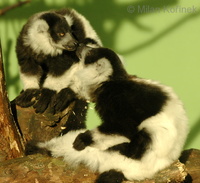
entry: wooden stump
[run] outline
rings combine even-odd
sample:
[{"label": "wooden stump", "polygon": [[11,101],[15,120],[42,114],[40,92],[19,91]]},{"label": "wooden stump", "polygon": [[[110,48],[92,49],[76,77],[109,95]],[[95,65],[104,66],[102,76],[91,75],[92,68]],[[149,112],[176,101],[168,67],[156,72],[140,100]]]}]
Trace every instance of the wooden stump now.
[{"label": "wooden stump", "polygon": [[13,101],[12,107],[12,111],[14,111],[15,121],[16,121],[19,128],[20,128],[21,134],[25,143],[26,143],[33,140],[39,142],[49,140],[53,138],[54,137],[59,136],[63,129],[66,128],[65,126],[72,111],[74,104],[73,102],[67,109],[60,113],[55,115],[53,115],[47,112],[40,114],[35,112],[34,108],[31,107],[27,108],[22,108],[18,106],[16,106]]},{"label": "wooden stump", "polygon": [[18,129],[15,124],[10,108],[10,104],[7,96],[6,85],[3,67],[3,61],[1,49],[1,44],[0,46],[0,161],[14,158],[23,156],[23,149],[24,145]]}]

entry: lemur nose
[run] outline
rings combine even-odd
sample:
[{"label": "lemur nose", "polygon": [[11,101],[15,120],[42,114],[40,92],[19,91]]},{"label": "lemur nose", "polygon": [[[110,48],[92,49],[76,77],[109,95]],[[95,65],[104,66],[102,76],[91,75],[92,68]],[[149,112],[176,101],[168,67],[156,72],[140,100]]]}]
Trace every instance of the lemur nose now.
[{"label": "lemur nose", "polygon": [[68,51],[72,51],[76,50],[76,49],[78,46],[78,42],[74,40],[69,42],[68,43],[65,47]]}]

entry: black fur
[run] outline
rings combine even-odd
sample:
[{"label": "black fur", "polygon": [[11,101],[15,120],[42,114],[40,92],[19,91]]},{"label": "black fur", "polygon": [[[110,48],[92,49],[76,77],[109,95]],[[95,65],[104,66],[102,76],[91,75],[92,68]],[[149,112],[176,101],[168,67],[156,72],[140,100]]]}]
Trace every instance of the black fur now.
[{"label": "black fur", "polygon": [[63,53],[60,55],[55,56],[57,57],[53,57],[49,55],[43,60],[43,64],[41,64],[42,69],[49,74],[56,77],[63,75],[63,74],[66,70],[70,69],[70,67],[74,64],[79,62],[79,61],[78,57],[77,57],[75,52],[64,50],[63,49]]}]

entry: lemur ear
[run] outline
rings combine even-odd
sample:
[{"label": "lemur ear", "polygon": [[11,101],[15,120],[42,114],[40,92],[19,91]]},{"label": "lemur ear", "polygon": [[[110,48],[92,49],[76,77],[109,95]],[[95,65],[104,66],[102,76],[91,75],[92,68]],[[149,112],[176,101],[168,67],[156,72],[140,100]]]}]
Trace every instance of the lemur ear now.
[{"label": "lemur ear", "polygon": [[47,32],[49,28],[48,24],[43,20],[39,20],[35,23],[36,29],[37,27],[37,32],[40,33]]},{"label": "lemur ear", "polygon": [[95,66],[97,71],[100,73],[102,73],[107,70],[111,69],[111,65],[109,61],[109,60],[104,57],[104,58],[99,59],[96,63],[95,61]]}]

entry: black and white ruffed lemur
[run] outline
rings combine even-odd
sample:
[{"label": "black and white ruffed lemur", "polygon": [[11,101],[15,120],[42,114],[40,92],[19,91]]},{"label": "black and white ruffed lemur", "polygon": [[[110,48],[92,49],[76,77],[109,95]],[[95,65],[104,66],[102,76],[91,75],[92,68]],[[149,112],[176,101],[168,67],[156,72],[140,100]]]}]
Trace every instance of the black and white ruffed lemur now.
[{"label": "black and white ruffed lemur", "polygon": [[[47,11],[34,14],[23,27],[17,41],[16,50],[20,71],[20,77],[23,83],[23,91],[15,100],[16,104],[22,107],[34,106],[36,112],[43,113],[50,105],[51,107],[50,113],[58,113],[65,109],[70,103],[76,99],[74,92],[67,87],[69,85],[74,72],[79,68],[79,51],[80,45],[87,45],[93,47],[100,47],[102,44],[98,36],[86,18],[73,9],[63,9],[56,11]],[[80,123],[84,126],[83,122],[85,119],[87,104],[84,100],[76,100],[75,106],[73,110],[75,115],[73,117],[83,121]],[[74,121],[75,126],[77,125]]]},{"label": "black and white ruffed lemur", "polygon": [[47,11],[38,13],[32,16],[24,26],[17,40],[16,51],[20,68],[20,74],[24,87],[24,92],[17,98],[16,102],[21,106],[27,107],[31,105],[36,101],[33,100],[35,93],[37,95],[38,89],[42,89],[41,94],[41,98],[35,107],[38,112],[42,112],[46,109],[49,98],[53,92],[60,92],[60,96],[62,100],[62,105],[58,99],[57,103],[58,111],[63,109],[66,105],[62,98],[66,95],[70,95],[70,91],[68,91],[67,86],[69,85],[68,78],[70,78],[77,69],[77,64],[79,60],[77,53],[77,49],[80,44],[90,45],[96,47],[101,46],[101,42],[96,33],[88,21],[83,16],[72,9],[63,9],[56,11]]},{"label": "black and white ruffed lemur", "polygon": [[97,112],[102,121],[101,125],[92,130],[83,129],[70,131],[63,136],[55,138],[49,141],[36,144],[40,150],[46,150],[50,151],[52,156],[57,157],[63,157],[65,161],[72,165],[84,164],[92,170],[101,173],[95,182],[100,183],[121,183],[124,179],[133,180],[142,180],[146,178],[151,178],[157,172],[167,167],[174,161],[179,158],[188,133],[187,118],[182,103],[172,89],[155,81],[140,78],[129,75],[125,70],[118,56],[112,50],[105,48],[87,48],[82,50],[82,59],[79,63],[80,67],[74,74],[70,87],[73,92],[77,94],[77,98],[90,100],[95,103]]}]

